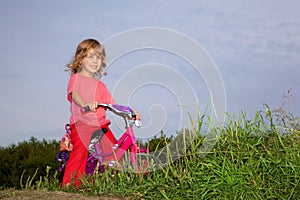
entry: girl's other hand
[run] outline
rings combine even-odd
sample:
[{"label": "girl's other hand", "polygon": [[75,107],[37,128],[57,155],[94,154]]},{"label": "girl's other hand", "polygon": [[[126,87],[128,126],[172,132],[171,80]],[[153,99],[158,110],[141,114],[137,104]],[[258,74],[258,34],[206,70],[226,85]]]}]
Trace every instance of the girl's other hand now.
[{"label": "girl's other hand", "polygon": [[136,120],[140,120],[140,116],[138,112],[135,110],[133,110],[136,116],[135,118]]}]

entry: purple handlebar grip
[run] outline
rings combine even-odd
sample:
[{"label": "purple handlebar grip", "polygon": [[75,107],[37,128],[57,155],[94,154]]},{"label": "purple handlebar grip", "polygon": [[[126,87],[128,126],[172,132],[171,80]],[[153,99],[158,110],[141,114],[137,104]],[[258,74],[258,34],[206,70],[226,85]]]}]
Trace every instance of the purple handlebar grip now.
[{"label": "purple handlebar grip", "polygon": [[126,106],[119,105],[113,104],[112,107],[120,111],[125,112],[133,112],[133,111],[130,107]]}]

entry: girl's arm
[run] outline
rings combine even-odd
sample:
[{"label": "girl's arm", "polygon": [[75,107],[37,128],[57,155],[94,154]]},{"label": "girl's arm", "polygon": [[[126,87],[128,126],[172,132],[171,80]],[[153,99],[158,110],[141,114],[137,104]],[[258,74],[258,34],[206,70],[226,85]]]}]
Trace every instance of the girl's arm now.
[{"label": "girl's arm", "polygon": [[77,91],[74,91],[71,93],[72,99],[79,107],[83,108],[87,106],[89,106],[90,110],[94,112],[95,112],[98,105],[98,102],[95,101],[89,102],[88,103],[84,101],[84,100],[81,96]]}]

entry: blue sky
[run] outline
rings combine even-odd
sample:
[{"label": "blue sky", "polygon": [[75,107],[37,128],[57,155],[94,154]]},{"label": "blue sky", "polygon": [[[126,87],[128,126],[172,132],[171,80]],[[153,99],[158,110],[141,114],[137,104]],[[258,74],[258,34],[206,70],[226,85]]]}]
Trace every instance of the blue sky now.
[{"label": "blue sky", "polygon": [[[69,62],[79,41],[90,37],[105,41],[117,34],[130,30],[146,27],[154,27],[177,31],[191,38],[203,47],[218,69],[225,87],[226,99],[226,108],[229,113],[238,114],[243,110],[251,117],[256,111],[263,109],[262,103],[268,103],[273,110],[282,105],[284,99],[282,94],[292,87],[292,96],[290,100],[290,111],[300,115],[300,83],[300,25],[299,2],[295,0],[284,1],[274,0],[237,1],[233,0],[191,1],[185,2],[177,0],[173,1],[101,1],[97,0],[83,1],[68,1],[9,0],[0,2],[0,39],[2,46],[0,53],[0,77],[1,101],[0,105],[1,145],[6,145],[29,139],[32,136],[49,139],[60,139],[64,132],[64,124],[69,120],[69,106],[66,100],[66,88],[69,76],[64,70],[65,64]],[[195,75],[187,63],[177,56],[169,53],[150,49],[131,53],[122,57],[107,67],[108,75],[103,80],[112,92],[117,87],[116,83],[126,74],[137,66],[149,63],[159,63],[173,69],[185,80],[189,80],[202,107],[207,104],[209,93],[203,80]],[[141,112],[146,128],[149,124],[164,121],[164,130],[177,131],[169,127],[179,122],[177,118],[181,111],[176,109],[176,94],[162,90],[165,85],[157,84],[147,85],[132,93],[130,102]],[[164,81],[167,76],[157,73],[157,77]],[[186,90],[179,84],[177,94]],[[148,113],[156,114],[151,121]],[[164,116],[165,120],[160,120],[158,116]],[[178,96],[185,96],[184,92]],[[107,48],[108,58],[110,53]],[[172,78],[166,80],[172,82]]]}]

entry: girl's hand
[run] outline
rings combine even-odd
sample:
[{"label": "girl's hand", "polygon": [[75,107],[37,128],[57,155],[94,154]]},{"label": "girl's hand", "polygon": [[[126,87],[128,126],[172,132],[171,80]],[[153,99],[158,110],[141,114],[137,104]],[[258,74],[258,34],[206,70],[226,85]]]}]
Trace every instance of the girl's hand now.
[{"label": "girl's hand", "polygon": [[93,101],[88,103],[87,102],[84,106],[84,107],[88,106],[90,110],[90,111],[95,112],[96,112],[96,108],[98,107],[98,102],[97,101]]},{"label": "girl's hand", "polygon": [[140,116],[139,113],[135,110],[133,110],[135,114],[136,115],[135,120],[140,120]]}]

